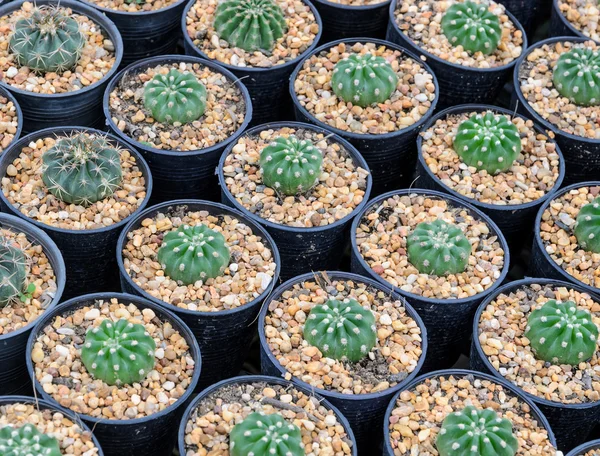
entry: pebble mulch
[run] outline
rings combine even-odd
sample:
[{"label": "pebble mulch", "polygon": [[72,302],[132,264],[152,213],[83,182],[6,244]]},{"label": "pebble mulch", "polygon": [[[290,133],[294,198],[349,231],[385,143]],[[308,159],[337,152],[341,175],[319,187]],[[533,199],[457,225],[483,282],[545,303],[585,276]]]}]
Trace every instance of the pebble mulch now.
[{"label": "pebble mulch", "polygon": [[599,26],[600,14],[600,10],[596,1],[591,0],[558,0],[558,5],[559,9],[564,16],[570,23],[574,27],[585,35],[596,41],[600,41],[600,30]]},{"label": "pebble mulch", "polygon": [[10,144],[14,138],[18,128],[18,116],[16,107],[14,103],[0,93],[0,155]]},{"label": "pebble mulch", "polygon": [[87,0],[91,3],[99,7],[115,11],[134,13],[141,12],[157,11],[170,6],[182,0],[144,0],[140,1],[120,0]]}]

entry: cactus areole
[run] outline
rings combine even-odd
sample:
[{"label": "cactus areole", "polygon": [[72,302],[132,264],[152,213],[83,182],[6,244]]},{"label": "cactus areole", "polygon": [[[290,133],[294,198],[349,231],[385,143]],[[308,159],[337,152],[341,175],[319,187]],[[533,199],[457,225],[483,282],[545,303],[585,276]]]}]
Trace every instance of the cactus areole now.
[{"label": "cactus areole", "polygon": [[61,456],[62,454],[57,439],[41,432],[31,424],[26,424],[20,427],[7,426],[0,428],[0,455],[5,456]]},{"label": "cactus areole", "polygon": [[255,412],[248,415],[245,419],[234,426],[230,433],[230,446],[229,450],[231,456],[304,456],[305,452],[303,446],[300,428],[286,420],[279,413],[267,414]]},{"label": "cactus areole", "polygon": [[600,253],[600,197],[596,197],[592,202],[585,205],[581,208],[577,217],[574,232],[579,245],[586,250],[595,253]]},{"label": "cactus areole", "polygon": [[501,38],[502,32],[499,18],[487,9],[490,7],[485,3],[477,3],[470,1],[459,3],[454,3],[447,9],[442,18],[441,25],[442,31],[450,43],[454,46],[461,46],[466,51],[470,53],[480,52],[487,55],[493,53],[498,47]]},{"label": "cactus areole", "polygon": [[567,98],[576,105],[585,106],[592,106],[600,104],[600,53],[596,50],[578,47],[565,52],[560,55],[553,70],[553,83],[558,92]]}]

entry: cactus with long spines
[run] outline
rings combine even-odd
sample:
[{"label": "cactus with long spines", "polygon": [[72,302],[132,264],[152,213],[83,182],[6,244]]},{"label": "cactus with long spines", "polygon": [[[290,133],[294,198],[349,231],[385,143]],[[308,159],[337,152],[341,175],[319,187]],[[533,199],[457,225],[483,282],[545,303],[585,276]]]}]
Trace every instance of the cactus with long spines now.
[{"label": "cactus with long spines", "polygon": [[441,26],[442,31],[449,41],[454,46],[461,46],[466,52],[473,53],[480,52],[486,55],[492,53],[498,48],[502,34],[501,25],[498,16],[489,11],[487,3],[477,3],[469,1],[459,3],[455,3],[448,8],[442,17]]},{"label": "cactus with long spines", "polygon": [[26,284],[28,269],[28,262],[25,254],[23,250],[8,239],[1,237],[0,240],[0,307],[2,307],[17,302],[19,298],[22,298],[26,290]]},{"label": "cactus with long spines", "polygon": [[577,216],[574,231],[576,237],[579,245],[586,250],[595,253],[600,253],[600,197],[598,197],[591,202],[585,205],[581,208]]},{"label": "cactus with long spines", "polygon": [[568,98],[572,102],[577,105],[584,106],[591,106],[600,104],[600,51],[586,47],[577,47],[565,52],[560,55],[554,68],[552,77],[554,86],[561,95]]},{"label": "cactus with long spines", "polygon": [[41,433],[34,425],[27,423],[20,427],[6,426],[0,428],[0,455],[5,456],[61,456],[62,454],[57,439],[47,434]]},{"label": "cactus with long spines", "polygon": [[300,428],[285,419],[280,413],[266,414],[254,412],[234,426],[229,435],[230,444],[229,449],[230,456],[305,456]]}]

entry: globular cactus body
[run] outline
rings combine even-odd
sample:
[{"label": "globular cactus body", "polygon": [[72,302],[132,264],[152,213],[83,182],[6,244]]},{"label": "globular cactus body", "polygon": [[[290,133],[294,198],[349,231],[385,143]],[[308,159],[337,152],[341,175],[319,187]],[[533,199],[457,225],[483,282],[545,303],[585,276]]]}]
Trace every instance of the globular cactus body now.
[{"label": "globular cactus body", "polygon": [[560,55],[553,70],[553,83],[560,94],[564,96],[577,105],[584,106],[600,105],[600,52],[589,48],[574,48]]},{"label": "globular cactus body", "polygon": [[501,38],[502,32],[499,18],[488,9],[488,5],[484,3],[477,3],[470,1],[459,3],[455,3],[448,8],[442,18],[441,27],[444,34],[453,46],[462,46],[464,50],[470,53],[482,52],[484,54],[490,54],[496,50],[499,44]]},{"label": "globular cactus body", "polygon": [[592,202],[587,204],[581,208],[577,217],[577,222],[574,229],[574,232],[578,242],[581,247],[586,250],[595,253],[600,253],[600,196]]},{"label": "globular cactus body", "polygon": [[105,318],[98,326],[88,330],[81,352],[81,359],[84,365],[94,378],[99,379],[109,385],[131,384],[142,381],[155,365],[155,354],[156,344],[143,325],[131,323],[125,319],[121,319],[115,322]]},{"label": "globular cactus body", "polygon": [[22,249],[15,245],[9,239],[0,238],[0,307],[2,307],[15,302],[20,295],[24,292],[27,276],[27,259],[25,254]]},{"label": "globular cactus body", "polygon": [[0,429],[0,455],[5,456],[62,456],[58,441],[55,438],[41,432],[34,426],[30,424],[26,424],[20,427],[6,426]]},{"label": "globular cactus body", "polygon": [[229,452],[231,456],[304,456],[305,452],[302,443],[301,430],[295,425],[285,420],[280,414],[276,413],[267,415],[255,412],[250,414],[242,421],[234,426],[229,435],[230,443]]}]

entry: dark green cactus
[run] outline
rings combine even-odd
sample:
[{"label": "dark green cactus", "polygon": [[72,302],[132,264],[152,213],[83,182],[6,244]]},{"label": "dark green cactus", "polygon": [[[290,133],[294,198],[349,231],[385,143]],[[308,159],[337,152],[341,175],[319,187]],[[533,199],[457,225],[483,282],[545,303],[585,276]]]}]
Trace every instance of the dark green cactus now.
[{"label": "dark green cactus", "polygon": [[255,412],[250,414],[242,421],[234,426],[229,435],[230,442],[229,451],[231,456],[305,456],[300,429],[292,423],[286,420],[278,413],[268,415]]},{"label": "dark green cactus", "polygon": [[574,232],[578,242],[581,247],[586,250],[595,253],[600,253],[600,196],[592,202],[585,205],[581,208],[577,217],[577,222],[574,229]]},{"label": "dark green cactus", "polygon": [[109,385],[131,384],[142,381],[155,366],[155,354],[156,344],[143,325],[131,323],[125,319],[121,319],[116,322],[105,319],[98,326],[88,330],[81,351],[81,360],[88,371],[94,378],[99,379]]},{"label": "dark green cactus", "polygon": [[[27,267],[28,262],[24,251],[6,238],[0,238],[0,307],[15,303],[19,298],[23,299],[23,295],[26,291],[26,284],[28,268]],[[35,291],[35,284],[33,286]]]},{"label": "dark green cactus", "polygon": [[559,93],[577,105],[584,106],[600,105],[600,53],[595,49],[587,48],[574,48],[561,54],[553,70],[553,83]]},{"label": "dark green cactus", "polygon": [[61,456],[62,454],[57,439],[41,432],[34,426],[30,424],[26,424],[20,427],[6,426],[0,429],[0,455],[5,456]]},{"label": "dark green cactus", "polygon": [[466,1],[461,3],[455,3],[448,8],[442,18],[441,27],[444,34],[453,46],[462,46],[464,50],[470,53],[482,52],[484,54],[490,54],[498,48],[502,34],[501,25],[498,16],[490,12],[486,3],[475,3],[471,1]]}]

